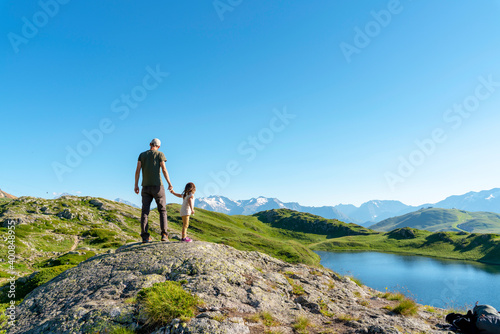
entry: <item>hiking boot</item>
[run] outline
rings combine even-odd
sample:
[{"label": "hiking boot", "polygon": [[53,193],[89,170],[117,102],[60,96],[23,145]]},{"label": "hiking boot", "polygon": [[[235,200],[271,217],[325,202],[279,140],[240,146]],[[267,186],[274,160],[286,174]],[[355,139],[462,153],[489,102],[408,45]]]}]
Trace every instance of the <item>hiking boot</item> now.
[{"label": "hiking boot", "polygon": [[192,239],[191,239],[187,237],[180,240],[183,242],[192,242]]},{"label": "hiking boot", "polygon": [[150,237],[147,239],[143,239],[142,243],[150,243],[154,240]]},{"label": "hiking boot", "polygon": [[166,233],[162,233],[161,241],[165,242],[168,241],[169,241],[168,236]]}]

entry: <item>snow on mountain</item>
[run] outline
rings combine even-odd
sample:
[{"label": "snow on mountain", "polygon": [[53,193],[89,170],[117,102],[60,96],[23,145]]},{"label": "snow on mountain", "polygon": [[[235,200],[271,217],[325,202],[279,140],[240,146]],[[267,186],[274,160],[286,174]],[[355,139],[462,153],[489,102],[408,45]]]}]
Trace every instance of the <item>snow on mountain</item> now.
[{"label": "snow on mountain", "polygon": [[369,226],[374,222],[378,222],[385,219],[415,211],[424,206],[415,207],[407,205],[399,201],[387,200],[373,200],[362,204],[359,208],[351,211],[348,216],[354,222],[363,226]]},{"label": "snow on mountain", "polygon": [[258,197],[247,200],[236,201],[222,196],[213,196],[196,199],[195,202],[195,206],[207,210],[234,215],[238,214],[245,215],[250,215],[261,211],[284,208],[313,214],[332,219],[338,219],[344,221],[349,221],[349,218],[333,207],[306,207],[294,202],[288,203],[284,203],[275,198]]},{"label": "snow on mountain", "polygon": [[195,207],[198,207],[202,209],[228,214],[242,214],[242,210],[239,207],[240,203],[238,201],[234,201],[226,197],[220,196],[210,196],[212,197],[195,198]]},{"label": "snow on mountain", "polygon": [[131,202],[120,198],[117,198],[113,201],[129,205],[136,208],[140,208],[139,206]]},{"label": "snow on mountain", "polygon": [[195,206],[209,210],[233,215],[237,214],[248,215],[267,210],[283,208],[314,214],[329,219],[337,219],[346,222],[351,222],[365,226],[369,226],[373,224],[392,217],[399,216],[431,206],[438,208],[449,209],[454,208],[469,211],[485,211],[489,212],[500,213],[500,188],[496,188],[488,191],[472,192],[461,195],[451,196],[442,201],[435,204],[425,204],[418,206],[413,206],[407,205],[399,201],[389,200],[373,200],[364,203],[359,207],[349,204],[340,204],[336,206],[310,207],[301,205],[295,202],[285,203],[275,198],[258,197],[247,200],[236,201],[222,196],[214,196],[196,199]]}]

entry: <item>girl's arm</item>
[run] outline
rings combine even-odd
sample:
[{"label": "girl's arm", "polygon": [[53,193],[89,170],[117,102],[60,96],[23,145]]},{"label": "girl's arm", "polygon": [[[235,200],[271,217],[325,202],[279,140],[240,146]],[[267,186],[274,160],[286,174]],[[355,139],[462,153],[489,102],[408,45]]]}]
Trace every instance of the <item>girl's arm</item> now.
[{"label": "girl's arm", "polygon": [[189,205],[191,209],[193,216],[195,212],[194,209],[194,195],[192,195],[189,200]]},{"label": "girl's arm", "polygon": [[178,197],[181,198],[182,198],[182,194],[175,193],[173,190],[170,190],[171,194],[173,194],[173,195]]}]

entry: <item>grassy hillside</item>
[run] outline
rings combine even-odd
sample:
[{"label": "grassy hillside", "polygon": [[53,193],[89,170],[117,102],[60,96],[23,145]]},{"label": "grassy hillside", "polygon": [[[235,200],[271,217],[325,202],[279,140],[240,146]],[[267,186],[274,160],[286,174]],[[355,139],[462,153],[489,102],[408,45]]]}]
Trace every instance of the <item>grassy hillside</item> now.
[{"label": "grassy hillside", "polygon": [[[16,255],[15,268],[21,275],[45,268],[54,267],[54,263],[61,265],[75,264],[85,258],[117,248],[127,243],[140,242],[140,210],[125,204],[99,198],[66,196],[55,200],[25,197],[0,203],[0,233],[3,240],[8,234],[8,221],[16,222],[15,237]],[[189,232],[195,239],[227,244],[242,250],[257,250],[290,262],[299,262],[315,265],[319,265],[319,257],[305,245],[309,243],[325,240],[325,236],[312,236],[283,229],[274,228],[251,216],[229,216],[200,209],[196,209],[196,214],[191,220]],[[179,214],[180,206],[175,204],[168,205],[169,230],[174,236],[179,233],[182,223]],[[150,226],[153,238],[159,242],[159,219],[157,211],[153,210],[150,216]],[[0,277],[8,277],[8,262],[0,262]],[[0,243],[0,257],[6,259],[8,254],[7,243]]]},{"label": "grassy hillside", "polygon": [[368,235],[374,233],[374,232],[362,226],[351,223],[346,223],[333,219],[328,219],[306,213],[298,212],[286,209],[278,209],[260,212],[253,215],[263,222],[274,228],[290,230],[307,234],[324,235],[328,238],[333,238],[351,235]]},{"label": "grassy hillside", "polygon": [[[233,216],[197,209],[196,214],[191,220],[189,234],[196,239],[229,245],[241,250],[260,251],[292,263],[298,262],[313,265],[319,265],[319,258],[312,250],[370,250],[441,257],[445,258],[500,263],[500,237],[495,234],[472,234],[464,232],[442,232],[436,233],[408,228],[398,229],[387,233],[374,231],[360,226],[285,209],[265,211],[251,216]],[[140,242],[140,210],[124,204],[99,198],[69,196],[54,200],[25,197],[0,203],[0,233],[3,240],[8,234],[8,221],[16,222],[15,237],[16,252],[15,269],[21,275],[28,275],[36,271],[36,275],[23,278],[23,286],[36,286],[64,270],[94,255],[109,251],[128,243]],[[179,214],[180,205],[172,204],[167,207],[169,219],[169,231],[173,240],[177,237],[182,224]],[[153,209],[150,218],[153,238],[159,243],[158,213]],[[0,279],[9,276],[9,263],[0,261]],[[0,256],[5,259],[8,254],[7,243],[1,243]]]},{"label": "grassy hillside", "polygon": [[400,216],[387,219],[369,227],[378,231],[390,231],[399,228],[409,227],[419,229],[427,230],[432,232],[445,231],[459,231],[473,233],[500,233],[500,214],[485,212],[470,212],[454,209],[426,208]]},{"label": "grassy hillside", "polygon": [[311,249],[328,251],[335,250],[361,250],[386,252],[403,254],[428,256],[432,257],[462,260],[478,261],[493,264],[500,264],[500,236],[495,234],[471,234],[464,232],[438,232],[434,233],[427,231],[408,228],[403,228],[384,233],[381,232],[365,236],[349,236],[332,239],[322,242],[316,244],[310,245]]},{"label": "grassy hillside", "polygon": [[[461,232],[439,232],[435,233],[428,231],[409,228],[401,228],[386,232],[379,232],[365,228],[355,224],[348,224],[334,220],[325,219],[317,216],[283,209],[260,212],[254,215],[267,224],[274,227],[294,231],[306,232],[309,238],[301,241],[311,249],[327,251],[347,251],[358,250],[375,251],[435,257],[460,260],[479,261],[494,264],[500,264],[500,236],[496,234],[485,234]],[[319,238],[320,242],[313,242]]]}]

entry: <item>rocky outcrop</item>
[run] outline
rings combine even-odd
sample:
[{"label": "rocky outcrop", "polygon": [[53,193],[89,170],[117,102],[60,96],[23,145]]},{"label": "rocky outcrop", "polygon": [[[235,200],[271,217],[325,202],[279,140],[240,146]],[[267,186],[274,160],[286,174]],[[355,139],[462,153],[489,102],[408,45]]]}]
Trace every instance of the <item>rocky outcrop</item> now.
[{"label": "rocky outcrop", "polygon": [[441,321],[435,313],[428,312],[421,308],[416,316],[408,317],[393,314],[386,307],[393,303],[379,297],[379,293],[367,287],[360,287],[348,278],[343,278],[326,269],[286,263],[261,253],[240,251],[228,246],[204,242],[189,243],[171,242],[170,243],[130,244],[119,248],[115,253],[98,255],[63,273],[51,281],[31,292],[17,308],[17,323],[8,333],[86,333],[101,332],[113,324],[138,330],[144,325],[145,320],[131,300],[142,289],[167,280],[182,282],[184,289],[196,295],[204,301],[204,305],[193,319],[183,324],[178,320],[150,330],[149,333],[262,333],[266,332],[285,333],[296,333],[294,326],[300,319],[311,333],[447,333],[440,326]]},{"label": "rocky outcrop", "polygon": [[0,189],[0,198],[16,199],[18,197],[9,194],[5,192]]}]

